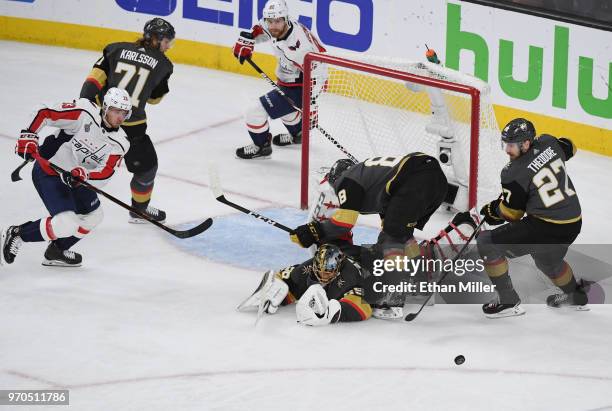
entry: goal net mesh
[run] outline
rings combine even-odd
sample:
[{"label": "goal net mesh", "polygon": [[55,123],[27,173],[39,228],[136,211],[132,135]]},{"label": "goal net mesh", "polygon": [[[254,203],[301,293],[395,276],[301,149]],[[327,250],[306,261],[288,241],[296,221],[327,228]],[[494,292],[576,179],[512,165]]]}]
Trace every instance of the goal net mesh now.
[{"label": "goal net mesh", "polygon": [[[477,205],[489,201],[500,193],[499,178],[501,169],[508,160],[501,146],[500,133],[492,106],[488,84],[472,76],[431,63],[417,63],[404,60],[369,56],[334,57],[332,61],[325,61],[325,55],[314,55],[312,60],[306,59],[305,94],[304,127],[309,137],[309,145],[305,149],[309,167],[302,169],[302,207],[316,195],[318,183],[326,170],[338,159],[348,157],[322,134],[327,133],[359,161],[378,156],[400,156],[417,150],[441,159],[440,152],[448,148],[450,161],[442,167],[450,181],[460,187],[455,209],[467,209],[470,198],[477,198]],[[479,126],[475,136],[471,120],[473,99],[469,94],[443,89],[435,83],[435,79],[473,88],[479,91]],[[414,80],[398,79],[384,71],[374,73],[365,70],[360,63],[434,80],[429,84],[419,84]],[[477,170],[470,181],[470,157],[472,150],[477,162]]]}]

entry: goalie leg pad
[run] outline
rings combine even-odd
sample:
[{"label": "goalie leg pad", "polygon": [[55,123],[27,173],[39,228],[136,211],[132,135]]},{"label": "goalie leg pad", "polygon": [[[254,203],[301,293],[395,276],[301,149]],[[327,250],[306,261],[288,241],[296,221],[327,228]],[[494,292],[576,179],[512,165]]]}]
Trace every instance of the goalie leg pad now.
[{"label": "goalie leg pad", "polygon": [[289,288],[287,284],[276,276],[274,271],[270,270],[264,274],[259,285],[253,293],[243,302],[237,307],[237,311],[247,311],[257,309],[263,301],[265,304],[267,301],[265,312],[271,314],[275,313],[289,293]]}]

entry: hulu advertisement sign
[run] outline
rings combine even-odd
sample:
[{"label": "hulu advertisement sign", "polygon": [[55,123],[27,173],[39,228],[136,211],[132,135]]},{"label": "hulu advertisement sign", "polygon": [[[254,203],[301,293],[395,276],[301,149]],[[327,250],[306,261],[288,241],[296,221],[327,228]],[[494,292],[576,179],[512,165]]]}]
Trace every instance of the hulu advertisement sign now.
[{"label": "hulu advertisement sign", "polygon": [[563,119],[610,130],[612,115],[612,33],[517,13],[471,5],[447,3],[446,8],[447,15],[446,34],[446,55],[445,62],[448,67],[470,73],[491,84],[496,103]]}]

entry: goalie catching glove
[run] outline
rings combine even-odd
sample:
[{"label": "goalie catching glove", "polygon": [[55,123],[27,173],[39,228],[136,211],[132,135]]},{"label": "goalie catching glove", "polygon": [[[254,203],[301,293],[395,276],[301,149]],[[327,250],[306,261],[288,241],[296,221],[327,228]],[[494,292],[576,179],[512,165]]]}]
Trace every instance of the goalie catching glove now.
[{"label": "goalie catching glove", "polygon": [[499,225],[505,223],[505,220],[499,216],[497,211],[499,206],[501,202],[501,199],[497,199],[487,204],[481,208],[480,213],[484,218],[485,222],[490,225]]},{"label": "goalie catching glove", "polygon": [[299,300],[296,306],[296,310],[297,322],[304,325],[315,326],[319,326],[331,324],[339,321],[341,312],[341,306],[338,300],[328,300],[325,289],[319,284],[314,284],[309,287]]},{"label": "goalie catching glove", "polygon": [[302,247],[307,248],[311,246],[316,243],[319,243],[322,236],[322,231],[321,224],[317,221],[312,221],[312,222],[296,227],[290,235],[291,240]]}]

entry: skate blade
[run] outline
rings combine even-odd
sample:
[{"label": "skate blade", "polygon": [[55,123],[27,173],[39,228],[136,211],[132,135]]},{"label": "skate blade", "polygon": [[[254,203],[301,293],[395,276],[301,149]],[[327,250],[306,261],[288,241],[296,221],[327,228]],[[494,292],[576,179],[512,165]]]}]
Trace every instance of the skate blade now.
[{"label": "skate blade", "polygon": [[237,159],[242,160],[270,160],[271,158],[271,156],[264,156],[258,157],[247,159],[236,156]]},{"label": "skate blade", "polygon": [[62,261],[54,260],[50,260],[44,259],[42,263],[43,266],[64,267],[81,267],[82,263],[74,264],[69,264]]},{"label": "skate blade", "polygon": [[243,160],[267,160],[271,159],[271,153],[270,155],[264,156],[260,156],[252,158],[243,158],[236,155],[235,156],[236,159]]},{"label": "skate blade", "polygon": [[548,307],[552,309],[566,311],[590,311],[590,307],[587,303],[587,305],[580,306],[582,305],[567,305],[559,307],[555,307],[549,306]]},{"label": "skate blade", "polygon": [[515,307],[508,309],[502,311],[502,312],[494,314],[485,314],[486,317],[492,319],[502,318],[514,316],[520,316],[525,314],[527,312],[520,306],[516,307]]},{"label": "skate blade", "polygon": [[6,237],[6,231],[2,226],[0,229],[0,266],[4,266],[4,245]]},{"label": "skate blade", "polygon": [[383,320],[389,320],[393,321],[394,320],[403,319],[404,315],[403,314],[403,309],[400,307],[394,307],[390,309],[384,309],[374,308],[372,311],[372,317]]},{"label": "skate blade", "polygon": [[[130,217],[128,221],[128,223],[133,224],[146,224],[150,222],[146,220],[139,217]],[[164,224],[166,220],[165,219],[157,222],[161,223],[159,224]]]}]

